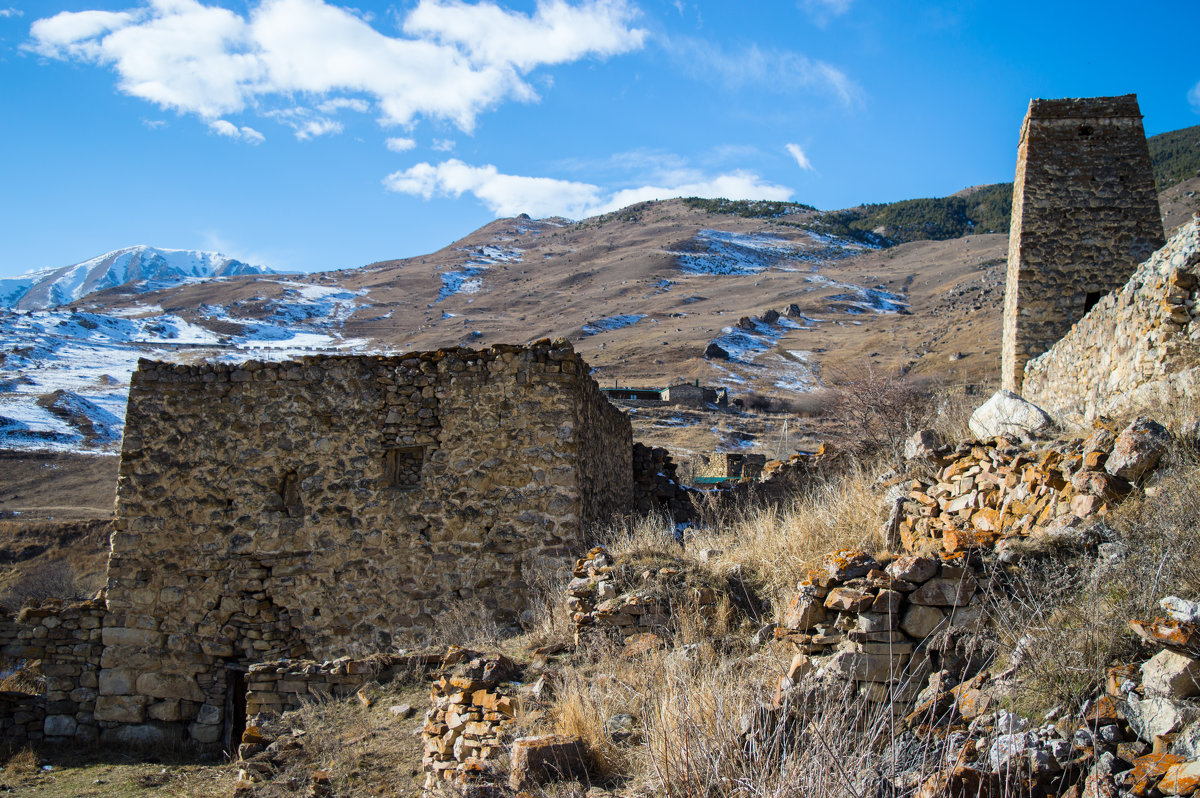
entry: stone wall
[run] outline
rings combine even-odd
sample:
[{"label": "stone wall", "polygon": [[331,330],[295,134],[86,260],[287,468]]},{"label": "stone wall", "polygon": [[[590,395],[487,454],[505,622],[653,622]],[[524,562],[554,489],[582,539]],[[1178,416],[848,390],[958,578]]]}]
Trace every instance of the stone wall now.
[{"label": "stone wall", "polygon": [[689,490],[680,484],[676,466],[667,448],[653,447],[634,442],[632,455],[634,494],[632,508],[640,513],[660,512],[677,523],[685,523],[694,519],[695,510]]},{"label": "stone wall", "polygon": [[293,362],[186,366],[141,362],[131,384],[107,588],[109,614],[103,630],[104,661],[95,716],[102,729],[149,738],[181,734],[200,744],[215,745],[229,729],[231,688],[249,663],[286,658],[322,659],[386,650],[398,634],[427,627],[437,615],[463,599],[478,602],[500,623],[512,623],[525,608],[526,573],[552,563],[564,567],[584,540],[585,526],[630,505],[630,422],[602,398],[584,363],[565,342],[542,341],[528,347],[498,346],[483,350],[454,349],[391,357],[312,357]]},{"label": "stone wall", "polygon": [[1123,288],[1106,296],[1048,352],[1026,364],[1022,394],[1067,425],[1088,425],[1099,416],[1119,417],[1144,408],[1168,407],[1196,396],[1200,388],[1200,323],[1197,302],[1200,285],[1200,219],[1194,219],[1174,236],[1169,244],[1141,265]]},{"label": "stone wall", "polygon": [[1064,335],[1100,297],[1125,283],[1135,266],[1163,244],[1164,238],[1153,175],[1136,95],[1112,97],[1031,101],[1021,130],[1013,198],[1003,327],[1002,388],[1020,393],[1024,365]]},{"label": "stone wall", "polygon": [[94,712],[101,683],[103,656],[101,638],[106,609],[103,600],[64,605],[53,599],[35,607],[27,607],[15,616],[6,614],[0,618],[0,661],[5,669],[39,661],[45,684],[44,695],[1,694],[0,703],[0,737],[10,742],[93,742],[99,737]]}]

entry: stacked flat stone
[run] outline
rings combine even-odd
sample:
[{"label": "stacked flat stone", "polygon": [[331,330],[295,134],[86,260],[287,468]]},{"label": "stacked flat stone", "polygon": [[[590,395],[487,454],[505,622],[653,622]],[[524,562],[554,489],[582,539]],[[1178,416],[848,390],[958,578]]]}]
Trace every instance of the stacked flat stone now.
[{"label": "stacked flat stone", "polygon": [[497,760],[506,750],[510,729],[515,722],[516,700],[503,683],[517,675],[515,665],[501,654],[490,655],[454,647],[445,656],[443,674],[432,683],[431,706],[426,715],[422,738],[424,748],[423,767],[426,774],[425,790],[449,789],[468,795],[501,794],[502,775],[497,766]]},{"label": "stacked flat stone", "polygon": [[639,513],[661,512],[677,523],[687,522],[694,518],[694,509],[688,489],[679,483],[676,465],[667,449],[660,447],[651,447],[635,441],[633,445],[633,486],[634,506]]},{"label": "stacked flat stone", "polygon": [[14,617],[6,614],[0,618],[0,656],[9,665],[40,660],[46,687],[45,696],[24,696],[9,692],[0,703],[0,735],[12,741],[95,742],[99,734],[94,712],[105,691],[112,688],[111,680],[102,679],[102,628],[107,608],[102,600],[92,600],[70,605],[51,598],[39,606],[27,607]]},{"label": "stacked flat stone", "polygon": [[932,649],[925,642],[939,632],[973,627],[981,620],[980,584],[970,569],[924,557],[905,555],[884,564],[861,550],[843,550],[826,555],[824,571],[814,571],[798,586],[798,592],[784,612],[781,625],[775,630],[776,638],[788,640],[798,651],[780,685],[780,695],[808,674],[818,671],[855,682],[859,696],[872,702],[912,701],[938,663],[931,661]]},{"label": "stacked flat stone", "polygon": [[1041,535],[1054,526],[1072,525],[1076,520],[1102,516],[1129,494],[1133,484],[1155,465],[1171,439],[1163,426],[1143,417],[1117,434],[1100,427],[1088,437],[1052,442],[1035,447],[1001,437],[982,442],[965,442],[953,449],[944,447],[930,451],[927,460],[938,469],[932,477],[918,477],[909,483],[909,501],[903,507],[898,529],[905,550],[927,556],[953,555],[992,547],[1002,540]]},{"label": "stacked flat stone", "polygon": [[1025,364],[1022,395],[1068,425],[1086,426],[1099,416],[1122,416],[1142,407],[1165,407],[1195,396],[1200,387],[1200,219],[1192,219],[1165,246],[1138,267],[1126,284],[1104,298],[1048,351]]},{"label": "stacked flat stone", "polygon": [[[597,546],[576,562],[569,585],[566,606],[575,630],[576,644],[595,634],[625,639],[644,634],[667,638],[671,632],[672,605],[661,589],[655,590],[622,583],[617,580],[616,559],[605,547]],[[706,587],[686,587],[681,569],[666,567],[644,571],[640,576],[643,584],[654,580],[672,592],[671,587],[677,588],[679,594],[694,603],[696,609],[702,616],[710,617],[716,614],[718,597],[715,591]]]}]

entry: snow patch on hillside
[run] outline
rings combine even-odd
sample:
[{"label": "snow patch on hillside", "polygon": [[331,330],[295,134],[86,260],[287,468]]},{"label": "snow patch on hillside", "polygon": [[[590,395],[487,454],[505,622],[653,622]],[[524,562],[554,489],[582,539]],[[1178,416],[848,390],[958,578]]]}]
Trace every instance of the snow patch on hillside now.
[{"label": "snow patch on hillside", "polygon": [[645,314],[622,314],[585,323],[580,330],[584,336],[591,336],[602,332],[618,330],[635,324],[647,316]]},{"label": "snow patch on hillside", "polygon": [[476,247],[467,247],[460,250],[468,254],[468,258],[455,269],[441,273],[442,284],[435,302],[440,302],[455,294],[476,294],[483,288],[482,275],[495,264],[523,262],[523,250],[515,248],[506,248],[493,245],[484,245]]},{"label": "snow patch on hillside", "polygon": [[668,252],[676,257],[677,264],[682,271],[689,274],[728,275],[748,275],[771,269],[786,271],[796,271],[823,263],[859,254],[869,248],[857,242],[813,234],[808,235],[809,242],[802,243],[763,233],[741,233],[705,229],[673,251]]}]

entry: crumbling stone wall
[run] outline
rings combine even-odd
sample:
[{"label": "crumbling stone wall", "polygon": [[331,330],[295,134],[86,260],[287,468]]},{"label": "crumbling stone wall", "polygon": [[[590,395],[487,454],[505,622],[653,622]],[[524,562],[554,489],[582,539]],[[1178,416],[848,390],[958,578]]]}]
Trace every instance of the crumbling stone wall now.
[{"label": "crumbling stone wall", "polygon": [[1047,350],[1105,294],[1124,285],[1136,265],[1165,243],[1149,156],[1136,95],[1112,97],[1031,101],[1021,130],[1012,207],[1002,349],[1002,388],[1020,393],[1025,362]]},{"label": "crumbling stone wall", "polygon": [[1130,281],[1119,290],[1104,297],[1068,334],[1046,353],[1026,364],[1023,395],[1067,425],[1088,425],[1099,416],[1119,417],[1142,408],[1169,407],[1200,393],[1200,321],[1197,300],[1200,295],[1200,219],[1193,219],[1163,248],[1138,267]]},{"label": "crumbling stone wall", "polygon": [[437,615],[463,599],[477,601],[500,623],[513,622],[525,607],[526,574],[551,562],[564,566],[583,541],[586,524],[629,506],[632,444],[629,421],[602,398],[585,365],[567,343],[543,341],[526,347],[498,346],[483,350],[455,349],[388,357],[312,357],[286,363],[180,366],[142,361],[131,385],[107,588],[109,614],[103,629],[104,661],[95,716],[102,729],[152,739],[186,730],[193,742],[216,744],[235,711],[228,701],[248,663],[285,658],[325,658],[386,650],[397,634],[427,627]]},{"label": "crumbling stone wall", "polygon": [[633,509],[641,513],[660,512],[677,523],[683,523],[694,520],[695,510],[689,490],[680,484],[676,465],[667,449],[660,447],[651,447],[635,441],[632,452],[634,495]]},{"label": "crumbling stone wall", "polygon": [[106,611],[105,602],[97,600],[65,605],[59,600],[49,600],[38,606],[25,607],[17,615],[0,615],[0,663],[5,669],[40,660],[45,682],[45,694],[29,695],[13,692],[0,693],[0,738],[9,742],[92,742],[98,738],[98,730],[94,714],[101,679],[102,655],[101,630]]}]

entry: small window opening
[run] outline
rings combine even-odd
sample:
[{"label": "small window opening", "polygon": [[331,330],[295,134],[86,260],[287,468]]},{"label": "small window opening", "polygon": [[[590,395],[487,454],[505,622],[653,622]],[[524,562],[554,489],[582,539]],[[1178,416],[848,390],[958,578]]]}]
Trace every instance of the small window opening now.
[{"label": "small window opening", "polygon": [[1094,130],[1092,126],[1084,124],[1079,126],[1078,131],[1079,137],[1084,138],[1088,138],[1093,134]]},{"label": "small window opening", "polygon": [[297,472],[289,471],[284,475],[279,492],[289,516],[296,517],[303,515],[303,506],[300,498]]},{"label": "small window opening", "polygon": [[425,457],[425,447],[416,446],[412,447],[389,448],[384,451],[384,484],[390,487],[408,490],[415,489],[420,481],[420,473]]},{"label": "small window opening", "polygon": [[1105,293],[1098,291],[1087,292],[1085,297],[1084,312],[1085,314],[1091,310],[1100,300]]}]

